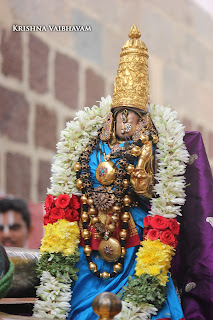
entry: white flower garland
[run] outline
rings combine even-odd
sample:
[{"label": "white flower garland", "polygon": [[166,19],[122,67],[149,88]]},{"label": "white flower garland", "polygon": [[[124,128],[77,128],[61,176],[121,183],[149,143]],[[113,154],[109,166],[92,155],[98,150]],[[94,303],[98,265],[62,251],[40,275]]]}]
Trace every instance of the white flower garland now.
[{"label": "white flower garland", "polygon": [[76,187],[76,173],[73,168],[74,164],[77,162],[79,157],[89,142],[92,138],[98,135],[98,131],[102,126],[104,120],[106,116],[110,111],[111,103],[112,100],[110,96],[107,96],[107,98],[101,98],[100,107],[94,106],[91,109],[87,107],[77,112],[74,121],[68,122],[65,130],[61,131],[61,141],[57,145],[58,153],[55,157],[55,162],[52,166],[51,188],[48,191],[48,193],[57,196],[60,194],[70,194],[81,195],[81,193]]},{"label": "white flower garland", "polygon": [[113,319],[118,320],[149,320],[151,319],[151,315],[156,315],[158,310],[156,308],[149,305],[144,304],[143,308],[134,306],[132,303],[124,301],[122,301],[122,311]]},{"label": "white flower garland", "polygon": [[[156,156],[158,164],[158,170],[154,178],[159,182],[155,185],[154,190],[159,197],[151,200],[152,205],[150,213],[153,215],[160,215],[169,218],[173,218],[181,214],[180,210],[185,201],[185,179],[183,175],[185,171],[186,163],[188,162],[189,156],[183,141],[184,133],[184,127],[177,119],[177,112],[171,111],[170,107],[166,107],[155,105],[150,105],[150,114],[158,132],[159,136],[159,141],[157,145],[157,149]],[[60,194],[69,194],[82,195],[76,187],[76,173],[73,168],[79,157],[91,139],[98,135],[98,131],[102,126],[105,118],[110,111],[111,103],[111,96],[106,98],[101,98],[100,107],[94,106],[90,109],[86,108],[82,111],[77,112],[74,121],[68,122],[66,129],[61,132],[61,140],[57,145],[58,153],[55,157],[55,162],[52,166],[51,188],[47,192],[57,197]],[[41,285],[38,293],[45,300],[36,302],[34,310],[34,316],[42,318],[58,319],[65,319],[71,307],[68,304],[71,298],[71,293],[70,284],[67,278],[56,279],[49,274],[44,272]],[[150,318],[152,314],[156,314],[156,309],[147,305],[139,309],[130,303],[123,302],[123,311],[125,311],[125,319],[128,310],[128,320],[138,319],[145,320]],[[49,282],[55,284],[58,280],[58,288],[53,286],[51,289],[47,286]],[[121,320],[124,315],[122,311],[116,318]],[[59,303],[60,297],[66,297],[62,304]]]},{"label": "white flower garland", "polygon": [[181,215],[181,207],[185,202],[185,179],[184,175],[187,163],[189,159],[189,154],[183,141],[183,138],[185,134],[184,127],[177,119],[177,111],[172,111],[170,107],[165,107],[157,105],[150,105],[150,114],[159,135],[159,141],[157,144],[156,158],[158,165],[158,170],[154,178],[159,182],[154,186],[154,190],[159,197],[151,200],[151,209],[150,213],[153,215],[160,215],[169,218],[174,218],[178,215]]},{"label": "white flower garland", "polygon": [[59,278],[53,277],[48,271],[44,271],[40,279],[40,285],[36,293],[38,297],[42,299],[35,302],[33,316],[38,318],[45,319],[66,319],[70,310],[71,290],[71,286],[72,280],[67,276]]}]

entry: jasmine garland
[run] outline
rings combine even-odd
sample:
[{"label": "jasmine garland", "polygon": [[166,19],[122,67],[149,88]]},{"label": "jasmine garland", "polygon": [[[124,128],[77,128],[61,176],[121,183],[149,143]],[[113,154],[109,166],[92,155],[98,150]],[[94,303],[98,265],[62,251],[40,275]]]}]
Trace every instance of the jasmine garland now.
[{"label": "jasmine garland", "polygon": [[[158,169],[155,176],[157,183],[155,186],[155,191],[158,197],[151,200],[152,206],[150,212],[152,216],[158,215],[170,219],[180,215],[181,206],[185,200],[185,180],[183,176],[189,156],[187,151],[183,142],[184,128],[177,119],[177,113],[172,111],[167,107],[152,105],[150,108],[150,114],[159,135],[159,141],[157,145],[157,155]],[[106,99],[102,98],[99,107],[93,105],[92,109],[86,108],[82,111],[78,112],[74,121],[68,122],[66,129],[61,132],[61,141],[57,144],[58,153],[55,157],[55,162],[52,167],[53,174],[51,180],[51,188],[47,191],[55,197],[61,194],[76,195],[82,195],[76,187],[76,174],[73,167],[76,162],[91,138],[98,135],[98,130],[102,127],[104,119],[110,111],[111,99],[109,95]],[[170,263],[174,252],[174,248],[164,244],[158,239],[154,241],[145,238],[139,251],[137,261],[136,269],[138,273],[139,284],[147,277],[154,280],[152,289],[160,289],[164,288],[167,280],[166,274],[170,267]],[[148,319],[151,315],[156,313],[159,307],[158,302],[148,300],[145,296],[140,305],[136,304],[133,297],[124,294],[123,299],[124,310],[128,313],[129,319]],[[46,305],[38,302],[34,310],[34,316],[46,314],[46,318],[61,319],[59,314],[66,314],[69,310],[70,306],[63,304],[61,311],[57,313],[58,305],[51,304],[51,310],[46,308]],[[156,244],[161,246],[164,251],[165,257],[163,261],[162,267],[158,268],[159,263],[157,254],[153,259],[153,268],[147,258],[146,262],[146,254],[143,243],[152,247]],[[43,275],[41,286],[38,290],[37,295],[43,299],[42,290],[46,290],[47,274]],[[67,283],[63,275],[60,275],[59,282],[63,282]],[[160,306],[163,302],[165,298],[162,290]],[[164,268],[165,274],[163,279],[159,276]],[[115,319],[124,319],[123,312]],[[43,253],[49,251],[46,242],[46,247]],[[53,302],[57,300],[54,292],[53,296]],[[70,295],[69,289],[66,293]],[[61,288],[62,291],[66,289]]]}]

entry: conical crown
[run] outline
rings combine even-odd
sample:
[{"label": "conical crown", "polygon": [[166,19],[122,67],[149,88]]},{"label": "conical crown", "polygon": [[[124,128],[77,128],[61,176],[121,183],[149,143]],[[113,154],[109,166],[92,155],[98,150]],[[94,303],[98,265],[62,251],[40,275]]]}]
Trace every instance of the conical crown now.
[{"label": "conical crown", "polygon": [[116,79],[114,86],[114,90],[113,95],[112,104],[111,108],[120,107],[124,106],[129,107],[137,108],[144,111],[147,111],[147,105],[149,101],[149,86],[148,63],[148,50],[144,42],[139,39],[141,34],[138,28],[134,24],[129,31],[129,38],[126,42],[122,48],[122,51],[120,55],[120,62],[118,68]]}]

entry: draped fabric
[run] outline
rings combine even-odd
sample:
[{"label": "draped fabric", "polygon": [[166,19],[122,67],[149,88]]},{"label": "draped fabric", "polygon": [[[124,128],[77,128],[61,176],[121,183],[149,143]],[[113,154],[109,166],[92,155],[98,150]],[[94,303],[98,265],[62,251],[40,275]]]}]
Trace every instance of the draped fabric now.
[{"label": "draped fabric", "polygon": [[[94,298],[100,293],[105,291],[109,291],[117,294],[128,281],[128,276],[134,274],[136,254],[139,246],[132,246],[128,248],[125,257],[123,270],[120,274],[113,278],[105,280],[95,277],[90,271],[83,251],[83,247],[80,246],[80,259],[76,267],[79,267],[78,280],[73,284],[72,288],[73,294],[71,302],[71,311],[68,319],[77,320],[95,320],[99,317],[94,314],[91,305]],[[158,313],[157,315],[152,317],[152,320],[167,318],[174,320],[179,320],[184,318],[182,310],[171,278],[169,276],[169,281],[167,284],[168,291],[167,295],[167,299],[162,309]],[[90,168],[91,178],[94,187],[100,186],[95,177],[95,171],[98,164],[104,160],[103,153],[107,154],[111,151],[107,144],[103,143],[102,146],[102,152],[100,155],[96,150],[91,154],[89,164]],[[131,213],[135,223],[140,238],[142,241],[143,223],[143,218],[147,215],[148,209],[147,205],[142,203],[137,207],[131,208]],[[98,251],[93,250],[91,257],[94,262],[96,263],[98,270],[112,272],[113,270],[113,264],[105,262],[104,260],[100,258]],[[116,159],[111,160],[116,162]]]},{"label": "draped fabric", "polygon": [[186,190],[186,202],[182,210],[181,227],[178,246],[176,255],[173,259],[172,268],[172,274],[175,278],[179,289],[182,290],[182,302],[185,318],[188,320],[211,320],[213,317],[213,228],[209,222],[208,218],[213,219],[213,179],[202,138],[200,132],[186,132],[184,140],[191,157],[185,174],[187,187]]}]

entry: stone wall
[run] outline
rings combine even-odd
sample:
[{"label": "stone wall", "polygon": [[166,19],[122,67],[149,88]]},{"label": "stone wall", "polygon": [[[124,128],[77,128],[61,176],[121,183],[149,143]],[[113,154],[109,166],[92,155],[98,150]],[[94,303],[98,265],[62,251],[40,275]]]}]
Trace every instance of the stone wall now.
[{"label": "stone wall", "polygon": [[[35,202],[44,200],[49,181],[52,158],[56,151],[55,145],[66,122],[72,119],[76,110],[87,105],[91,106],[103,96],[111,94],[119,60],[120,49],[127,39],[128,31],[134,22],[142,32],[142,38],[149,49],[150,58],[149,63],[150,69],[151,101],[160,104],[171,104],[177,111],[187,130],[198,130],[202,132],[210,162],[213,167],[213,131],[212,122],[213,112],[212,108],[213,94],[213,19],[192,1],[186,0],[173,1],[167,0],[114,0],[107,0],[46,1],[9,0],[1,4],[0,9],[1,37],[0,50],[0,189],[2,193],[20,196]],[[12,24],[22,25],[90,25],[92,32],[12,32]]]}]

